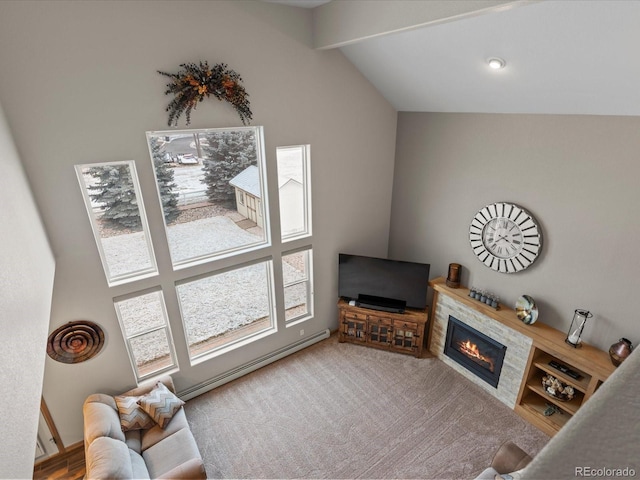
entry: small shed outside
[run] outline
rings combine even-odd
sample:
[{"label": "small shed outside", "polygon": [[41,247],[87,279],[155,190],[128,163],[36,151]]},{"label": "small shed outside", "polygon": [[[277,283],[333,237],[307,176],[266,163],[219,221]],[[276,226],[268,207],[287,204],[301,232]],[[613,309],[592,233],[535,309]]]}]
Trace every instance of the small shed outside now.
[{"label": "small shed outside", "polygon": [[229,184],[235,188],[236,206],[238,213],[250,220],[254,222],[260,227],[264,227],[261,202],[261,192],[258,166],[251,165],[230,180]]}]

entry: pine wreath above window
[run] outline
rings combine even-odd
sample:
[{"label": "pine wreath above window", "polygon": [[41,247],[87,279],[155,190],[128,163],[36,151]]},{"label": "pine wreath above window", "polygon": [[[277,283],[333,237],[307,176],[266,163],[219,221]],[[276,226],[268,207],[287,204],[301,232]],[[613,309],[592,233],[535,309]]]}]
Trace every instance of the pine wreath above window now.
[{"label": "pine wreath above window", "polygon": [[224,100],[230,103],[239,115],[243,124],[247,126],[252,118],[247,92],[241,84],[242,79],[238,73],[230,69],[223,63],[216,64],[211,68],[206,61],[198,64],[192,63],[181,64],[182,70],[176,73],[157,72],[172,79],[167,85],[166,95],[174,94],[174,97],[165,109],[169,113],[168,124],[176,126],[180,117],[184,112],[186,119],[186,124],[190,125],[191,112],[199,102],[212,95],[220,101]]}]

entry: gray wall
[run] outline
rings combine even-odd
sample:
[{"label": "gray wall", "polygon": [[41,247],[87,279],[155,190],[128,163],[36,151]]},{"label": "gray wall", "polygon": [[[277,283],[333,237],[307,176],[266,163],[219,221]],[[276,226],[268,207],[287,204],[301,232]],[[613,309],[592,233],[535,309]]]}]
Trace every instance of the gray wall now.
[{"label": "gray wall", "polygon": [[[167,129],[165,108],[170,98],[164,95],[166,81],[155,70],[177,72],[181,63],[208,60],[210,64],[224,62],[242,75],[254,115],[253,125],[264,125],[268,176],[275,177],[275,146],[310,143],[311,147],[315,276],[315,318],[303,325],[307,335],[328,328],[337,329],[337,253],[344,250],[384,256],[387,251],[397,113],[338,51],[317,52],[311,48],[311,11],[262,2],[136,1],[50,2],[0,1],[0,61],[3,70],[0,95],[55,253],[57,264],[50,331],[67,321],[83,319],[98,322],[106,331],[107,344],[96,358],[77,365],[63,365],[47,358],[43,393],[65,446],[82,440],[82,401],[96,390],[114,394],[135,384],[111,299],[125,292],[123,287],[108,289],[74,172],[73,164],[135,159],[161,272],[171,269],[144,131]],[[190,369],[185,364],[176,382],[179,391],[301,338],[297,329],[281,329],[279,333]],[[239,126],[241,121],[229,106],[212,99],[198,105],[192,116],[192,128]],[[159,283],[166,289],[172,289],[172,278],[162,273]],[[180,329],[179,319],[171,319],[175,336]],[[158,279],[140,283],[140,289],[158,283]]]},{"label": "gray wall", "polygon": [[[575,308],[586,308],[595,314],[585,329],[585,340],[605,350],[623,335],[634,342],[640,341],[640,324],[636,317],[634,299],[637,294],[637,269],[640,264],[638,241],[640,237],[640,190],[637,185],[640,169],[638,160],[640,119],[628,117],[402,113],[398,117],[396,160],[390,241],[390,254],[432,263],[432,277],[446,276],[449,262],[457,262],[463,265],[463,284],[487,289],[499,295],[505,304],[512,307],[521,294],[530,294],[539,306],[539,320],[563,331],[567,331]],[[485,205],[502,201],[513,202],[530,211],[542,225],[544,245],[541,256],[528,270],[514,274],[501,274],[488,269],[475,257],[469,245],[468,228],[475,213]]]},{"label": "gray wall", "polygon": [[0,433],[0,478],[32,478],[36,436],[40,407],[40,399],[46,352],[46,347],[55,265],[54,259],[39,215],[3,112],[0,106],[0,246],[0,335],[3,339],[3,346],[0,350],[0,411],[2,415],[2,427]]}]

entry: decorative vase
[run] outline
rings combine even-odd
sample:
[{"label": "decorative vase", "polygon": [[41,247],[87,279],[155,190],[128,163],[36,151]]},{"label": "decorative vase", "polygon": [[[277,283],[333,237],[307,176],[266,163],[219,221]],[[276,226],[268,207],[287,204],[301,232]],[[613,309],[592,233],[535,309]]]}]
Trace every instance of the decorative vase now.
[{"label": "decorative vase", "polygon": [[629,356],[633,349],[631,341],[625,338],[621,338],[620,340],[612,345],[609,350],[609,353],[612,363],[617,367]]},{"label": "decorative vase", "polygon": [[515,309],[517,317],[526,324],[530,325],[531,324],[535,323],[538,317],[538,310],[534,300],[531,296],[527,295],[523,295],[519,297],[516,303]]}]

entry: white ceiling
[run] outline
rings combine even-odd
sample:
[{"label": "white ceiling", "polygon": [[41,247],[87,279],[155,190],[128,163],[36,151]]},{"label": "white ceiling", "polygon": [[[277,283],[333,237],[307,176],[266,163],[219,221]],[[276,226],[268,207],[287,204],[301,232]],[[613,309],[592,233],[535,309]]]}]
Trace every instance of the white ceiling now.
[{"label": "white ceiling", "polygon": [[[613,115],[640,115],[640,0],[613,1],[609,0],[547,0],[439,24],[363,40],[340,48],[351,61],[371,82],[398,111],[576,114]],[[486,64],[486,58],[497,55],[507,61],[506,69],[491,71]]]}]

